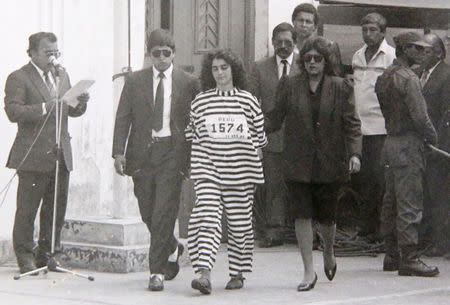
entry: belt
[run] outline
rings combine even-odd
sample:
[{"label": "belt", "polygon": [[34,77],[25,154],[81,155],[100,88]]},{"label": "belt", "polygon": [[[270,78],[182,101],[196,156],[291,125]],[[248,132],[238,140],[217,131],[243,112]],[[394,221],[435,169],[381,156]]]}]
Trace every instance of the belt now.
[{"label": "belt", "polygon": [[151,142],[152,144],[157,143],[166,143],[171,142],[172,138],[171,136],[167,136],[165,137],[152,137]]}]

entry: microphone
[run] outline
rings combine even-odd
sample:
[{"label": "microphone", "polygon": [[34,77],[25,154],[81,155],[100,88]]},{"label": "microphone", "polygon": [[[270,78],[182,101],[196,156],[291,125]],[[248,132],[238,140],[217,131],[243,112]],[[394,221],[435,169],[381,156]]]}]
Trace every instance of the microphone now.
[{"label": "microphone", "polygon": [[62,65],[61,64],[54,55],[52,55],[48,58],[50,63],[55,69],[55,75],[58,76],[60,71],[64,71],[64,69]]}]

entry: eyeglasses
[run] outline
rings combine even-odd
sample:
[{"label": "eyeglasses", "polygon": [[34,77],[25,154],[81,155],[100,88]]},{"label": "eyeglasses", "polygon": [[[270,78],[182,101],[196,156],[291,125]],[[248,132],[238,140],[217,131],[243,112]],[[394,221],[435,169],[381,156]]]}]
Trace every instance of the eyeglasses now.
[{"label": "eyeglasses", "polygon": [[45,51],[45,55],[48,57],[53,56],[56,58],[59,58],[61,56],[61,52],[58,50],[47,50],[49,51]]},{"label": "eyeglasses", "polygon": [[304,62],[308,62],[308,63],[312,61],[313,58],[316,63],[323,62],[321,61],[325,58],[322,55],[318,54],[314,55],[310,54],[307,54],[302,57],[302,58]]},{"label": "eyeglasses", "polygon": [[167,49],[163,49],[165,50],[153,50],[151,53],[153,57],[160,57],[161,53],[166,57],[170,57],[172,55],[172,51]]}]

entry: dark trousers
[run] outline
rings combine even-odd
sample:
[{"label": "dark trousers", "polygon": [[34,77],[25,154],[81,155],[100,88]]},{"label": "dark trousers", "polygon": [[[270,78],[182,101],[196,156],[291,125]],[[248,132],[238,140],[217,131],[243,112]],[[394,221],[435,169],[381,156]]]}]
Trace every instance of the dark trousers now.
[{"label": "dark trousers", "polygon": [[256,221],[256,231],[260,234],[266,237],[276,239],[282,239],[281,231],[285,223],[285,212],[287,205],[287,188],[282,174],[281,165],[282,160],[281,153],[263,151],[263,165],[264,171],[265,183],[262,185],[258,185],[255,196],[254,212]]},{"label": "dark trousers", "polygon": [[450,236],[449,238],[450,229],[450,162],[442,157],[433,153],[428,156],[425,173],[424,204],[424,216],[422,224],[422,230],[421,243],[424,246],[435,246],[437,250],[446,252],[450,250]]},{"label": "dark trousers", "polygon": [[[42,173],[44,172],[18,171],[19,180],[17,194],[17,206],[13,231],[13,246],[20,266],[22,257],[31,257],[35,246],[33,238],[34,224],[38,209],[42,200],[40,215],[40,228],[38,245],[40,253],[47,253],[51,251],[54,198],[55,182],[55,172]],[[69,173],[63,162],[59,168],[57,209],[55,231],[55,245],[59,248],[61,231],[64,221],[66,211],[67,203],[69,179]]]},{"label": "dark trousers", "polygon": [[394,167],[386,168],[386,190],[384,196],[381,219],[382,219],[382,230],[383,236],[387,239],[392,238],[397,240],[399,247],[414,246],[418,246],[418,229],[422,219],[423,203],[423,166],[412,164],[402,167]]},{"label": "dark trousers", "polygon": [[371,135],[369,136],[363,136],[361,168],[359,173],[352,175],[351,181],[353,190],[356,191],[361,202],[360,209],[360,224],[361,232],[368,234],[378,232],[380,223],[380,213],[383,199],[384,187],[384,171],[383,166],[380,161],[381,151],[383,147],[386,136],[384,135]]},{"label": "dark trousers", "polygon": [[154,143],[146,161],[145,159],[144,165],[139,173],[133,177],[134,187],[134,193],[138,201],[140,213],[143,221],[147,226],[151,235],[151,240],[149,254],[149,260],[150,272],[153,274],[163,274],[169,257],[176,249],[178,242],[173,233],[179,207],[179,202],[181,187],[181,176],[170,142]]}]

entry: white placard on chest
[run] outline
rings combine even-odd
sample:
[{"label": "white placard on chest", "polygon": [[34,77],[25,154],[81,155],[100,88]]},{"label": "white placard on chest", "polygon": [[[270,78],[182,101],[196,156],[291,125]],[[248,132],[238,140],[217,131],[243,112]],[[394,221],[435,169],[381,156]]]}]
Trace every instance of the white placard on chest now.
[{"label": "white placard on chest", "polygon": [[240,114],[213,114],[205,117],[205,125],[209,135],[211,138],[220,139],[247,139],[249,134],[247,121],[244,115]]}]

